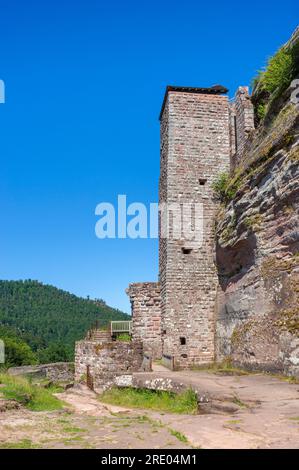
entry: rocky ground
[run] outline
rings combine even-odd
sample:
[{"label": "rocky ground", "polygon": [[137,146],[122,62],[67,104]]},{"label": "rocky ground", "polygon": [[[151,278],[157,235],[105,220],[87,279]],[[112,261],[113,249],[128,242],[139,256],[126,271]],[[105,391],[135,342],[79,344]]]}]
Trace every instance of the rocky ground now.
[{"label": "rocky ground", "polygon": [[289,383],[283,379],[261,374],[225,376],[207,372],[186,371],[174,372],[162,370],[151,374],[152,380],[154,375],[168,379],[185,386],[190,386],[197,391],[199,398],[203,400],[207,399],[207,403],[202,403],[203,414],[192,416],[165,415],[159,418],[165,424],[180,431],[193,446],[207,449],[224,448],[240,449],[245,448],[257,449],[261,448],[299,448],[299,384]]},{"label": "rocky ground", "polygon": [[101,449],[126,448],[150,448],[163,449],[196,447],[209,449],[220,448],[299,448],[299,384],[291,384],[279,379],[262,375],[234,376],[221,376],[207,372],[166,372],[157,370],[150,378],[174,378],[181,383],[189,383],[204,394],[213,397],[213,402],[231,403],[231,408],[226,406],[213,409],[208,414],[184,415],[167,414],[145,410],[130,410],[100,403],[95,394],[83,386],[71,388],[58,396],[67,403],[65,410],[52,412],[33,412],[26,409],[12,409],[0,412],[0,448],[97,448]]},{"label": "rocky ground", "polygon": [[24,408],[10,409],[0,412],[0,448],[48,448],[52,449],[71,448],[84,448],[113,449],[124,448],[128,449],[145,448],[163,449],[180,448],[191,448],[176,431],[163,424],[149,414],[142,411],[133,411],[108,405],[101,404],[94,393],[83,386],[56,395],[66,403],[65,409],[60,411],[46,412],[33,412]]}]

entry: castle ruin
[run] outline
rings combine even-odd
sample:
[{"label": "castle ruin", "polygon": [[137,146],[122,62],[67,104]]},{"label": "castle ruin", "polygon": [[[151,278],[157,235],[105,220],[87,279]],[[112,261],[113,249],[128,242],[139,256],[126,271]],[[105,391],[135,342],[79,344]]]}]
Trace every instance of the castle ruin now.
[{"label": "castle ruin", "polygon": [[[256,86],[251,97],[247,87],[239,87],[233,100],[229,100],[226,88],[219,85],[203,88],[167,86],[160,115],[159,246],[159,281],[131,283],[126,291],[130,298],[132,310],[131,341],[124,343],[115,340],[111,331],[92,331],[85,340],[76,343],[76,380],[87,373],[87,381],[100,390],[113,384],[131,384],[134,372],[151,370],[152,360],[162,359],[162,364],[173,370],[188,369],[228,358],[236,365],[249,369],[299,376],[299,288],[298,252],[299,248],[299,167],[298,163],[299,125],[299,102],[293,100],[294,86],[292,81],[287,87],[266,96],[263,87]],[[231,194],[220,205],[215,196],[215,183],[221,174],[226,176]],[[299,44],[299,28],[283,48],[294,51]],[[264,117],[258,117],[258,105],[264,107]],[[191,209],[187,215],[182,208],[187,205]],[[196,236],[198,226],[201,230],[201,237]],[[184,229],[187,222],[187,235]]]},{"label": "castle ruin", "polygon": [[143,341],[145,352],[156,358],[162,358],[164,364],[174,369],[187,368],[197,365],[213,362],[215,358],[215,341],[216,303],[218,280],[215,264],[215,248],[214,233],[215,215],[218,205],[214,198],[212,185],[219,174],[230,170],[241,157],[248,134],[254,128],[253,109],[247,87],[239,87],[234,102],[230,102],[226,94],[228,90],[222,86],[218,85],[210,88],[195,88],[167,86],[160,115],[161,138],[160,149],[160,169],[159,198],[160,208],[165,202],[169,208],[173,204],[172,219],[181,217],[181,205],[185,203],[194,205],[198,203],[202,204],[202,240],[191,240],[182,234],[178,237],[162,235],[163,220],[160,216],[159,233],[159,283],[143,283],[131,284],[127,290],[132,306],[133,336]]}]

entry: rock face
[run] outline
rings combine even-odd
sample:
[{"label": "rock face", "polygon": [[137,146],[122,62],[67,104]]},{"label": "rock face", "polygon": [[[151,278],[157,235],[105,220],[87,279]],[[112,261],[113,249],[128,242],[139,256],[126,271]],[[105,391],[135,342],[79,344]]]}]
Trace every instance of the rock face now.
[{"label": "rock face", "polygon": [[279,372],[299,376],[299,176],[299,107],[290,100],[292,89],[288,89],[283,95],[272,104],[271,115],[257,130],[252,132],[246,143],[241,164],[235,171],[232,183],[236,191],[232,201],[219,211],[216,232],[216,263],[218,270],[219,286],[217,298],[216,339],[217,360],[230,356],[234,362],[250,368]]}]

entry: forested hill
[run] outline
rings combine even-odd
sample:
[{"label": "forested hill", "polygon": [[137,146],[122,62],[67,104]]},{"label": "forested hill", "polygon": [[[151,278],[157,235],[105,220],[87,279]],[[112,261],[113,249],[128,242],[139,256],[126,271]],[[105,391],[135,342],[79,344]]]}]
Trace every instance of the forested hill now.
[{"label": "forested hill", "polygon": [[0,325],[4,326],[16,331],[42,359],[55,360],[55,357],[43,357],[43,350],[52,350],[58,349],[67,351],[60,360],[71,358],[73,346],[75,341],[84,337],[87,330],[98,320],[99,328],[107,325],[110,320],[130,319],[128,315],[107,305],[101,300],[97,301],[81,298],[50,285],[44,285],[37,281],[28,280],[24,281],[0,281]]}]

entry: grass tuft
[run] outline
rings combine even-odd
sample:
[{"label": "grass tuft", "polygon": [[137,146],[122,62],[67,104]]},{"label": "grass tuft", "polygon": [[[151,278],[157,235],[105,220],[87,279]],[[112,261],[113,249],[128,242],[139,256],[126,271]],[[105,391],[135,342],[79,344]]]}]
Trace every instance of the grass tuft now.
[{"label": "grass tuft", "polygon": [[53,395],[58,389],[55,387],[48,387],[47,389],[33,384],[27,379],[23,377],[18,377],[7,374],[0,374],[0,384],[2,384],[0,391],[4,398],[10,400],[15,400],[27,408],[33,411],[49,411],[63,409],[64,403]]},{"label": "grass tuft", "polygon": [[226,421],[226,424],[229,425],[235,425],[240,424],[243,422],[240,420],[236,419],[234,420],[230,420]]},{"label": "grass tuft", "polygon": [[268,92],[271,93],[278,89],[286,89],[290,83],[294,75],[294,71],[293,58],[291,52],[281,48],[276,53],[276,54],[268,59],[268,63],[266,69],[260,73],[259,81],[263,89]]},{"label": "grass tuft", "polygon": [[22,440],[15,442],[1,442],[0,445],[0,449],[32,449],[39,448],[39,445],[35,444],[34,445],[30,439],[22,439]]},{"label": "grass tuft", "polygon": [[186,436],[180,432],[173,429],[169,428],[169,431],[171,435],[175,437],[180,441],[183,443],[188,443],[188,440]]},{"label": "grass tuft", "polygon": [[132,339],[130,335],[131,334],[126,333],[122,333],[117,336],[117,341],[126,342],[130,342]]},{"label": "grass tuft", "polygon": [[63,432],[72,434],[83,433],[87,431],[86,429],[77,427],[75,426],[69,425],[62,427]]},{"label": "grass tuft", "polygon": [[283,381],[287,382],[291,384],[299,384],[299,378],[294,376],[287,376],[279,374],[268,374],[271,375],[273,377]]},{"label": "grass tuft", "polygon": [[237,181],[233,181],[232,177],[226,172],[219,173],[212,185],[213,192],[216,199],[225,205],[226,205],[232,200],[233,200],[239,188]]},{"label": "grass tuft", "polygon": [[192,367],[192,370],[195,370],[217,374],[226,375],[237,375],[235,376],[244,375],[249,375],[254,373],[246,370],[235,367],[232,363],[231,359],[229,357],[227,358],[221,362],[216,362],[209,364],[205,364],[201,366],[196,366]]},{"label": "grass tuft", "polygon": [[235,395],[233,400],[233,404],[234,403],[241,408],[248,408],[248,405],[244,402],[237,396]]},{"label": "grass tuft", "polygon": [[198,410],[198,406],[196,393],[193,390],[189,389],[179,394],[165,391],[157,391],[145,389],[136,389],[127,387],[129,388],[113,388],[104,392],[99,396],[99,400],[102,402],[125,407],[145,409],[151,409],[159,411],[182,414],[196,414]]}]

